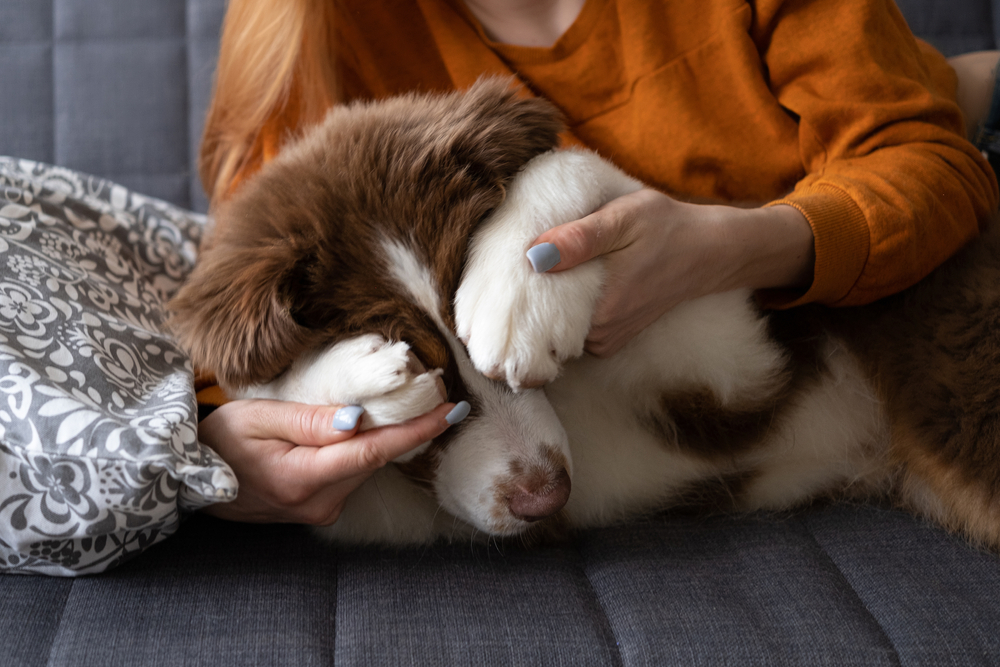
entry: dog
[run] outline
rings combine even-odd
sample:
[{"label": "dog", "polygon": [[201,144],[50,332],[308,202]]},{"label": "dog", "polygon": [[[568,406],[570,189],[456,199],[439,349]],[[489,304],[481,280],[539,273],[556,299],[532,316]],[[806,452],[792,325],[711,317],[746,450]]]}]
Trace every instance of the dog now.
[{"label": "dog", "polygon": [[810,307],[766,313],[747,290],[711,295],[676,306],[608,359],[583,355],[583,346],[605,274],[601,258],[555,274],[535,274],[524,255],[531,241],[548,228],[587,215],[606,202],[643,186],[592,152],[556,149],[562,125],[558,112],[546,101],[518,96],[504,80],[483,80],[466,92],[406,96],[333,108],[322,123],[296,139],[216,210],[216,226],[194,272],[171,304],[171,325],[197,367],[212,370],[230,395],[364,406],[363,429],[402,422],[448,400],[471,402],[470,418],[381,470],[350,497],[338,522],[322,534],[334,541],[415,544],[480,535],[499,537],[605,525],[669,506],[694,503],[735,511],[790,508],[820,497],[885,498],[987,547],[1000,548],[1000,243],[992,232],[916,287],[868,307],[845,309]]}]

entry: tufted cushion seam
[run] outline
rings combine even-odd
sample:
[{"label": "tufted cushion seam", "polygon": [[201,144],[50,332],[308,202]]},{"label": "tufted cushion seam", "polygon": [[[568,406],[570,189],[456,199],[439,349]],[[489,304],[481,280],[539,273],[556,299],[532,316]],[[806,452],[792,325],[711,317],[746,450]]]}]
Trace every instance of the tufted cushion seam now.
[{"label": "tufted cushion seam", "polygon": [[803,517],[797,517],[796,521],[800,524],[826,563],[828,571],[836,574],[840,581],[842,590],[851,595],[870,620],[873,627],[877,628],[888,646],[892,649],[894,662],[898,665],[902,665],[899,649],[884,626],[877,617],[870,609],[864,599],[859,593],[844,572],[814,533],[812,526]]},{"label": "tufted cushion seam", "polygon": [[[73,590],[77,583],[77,580],[70,580],[70,585],[65,588],[65,594],[60,604],[58,618],[55,625],[55,629],[50,638],[50,642],[45,664],[47,667],[51,667],[54,663],[53,662],[57,640],[63,629],[65,612],[69,600],[73,593]],[[68,622],[75,623],[74,619],[70,618]]]},{"label": "tufted cushion seam", "polygon": [[589,570],[585,565],[583,552],[578,544],[573,551],[575,563],[580,569],[587,584],[589,593],[596,606],[601,612],[601,628],[606,637],[609,654],[614,658],[612,664],[618,667],[625,665],[621,651],[619,638],[616,634],[608,612],[591,578]]}]

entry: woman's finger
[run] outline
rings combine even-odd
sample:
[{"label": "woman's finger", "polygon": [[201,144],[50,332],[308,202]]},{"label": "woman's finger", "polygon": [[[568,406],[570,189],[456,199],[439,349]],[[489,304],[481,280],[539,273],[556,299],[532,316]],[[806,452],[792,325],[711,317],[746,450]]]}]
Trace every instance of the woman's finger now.
[{"label": "woman's finger", "polygon": [[526,253],[536,272],[557,272],[572,268],[595,257],[620,250],[636,240],[635,220],[637,210],[653,202],[660,206],[669,205],[673,200],[659,192],[646,188],[613,199],[594,212],[578,220],[562,224],[547,231],[538,236]]},{"label": "woman's finger", "polygon": [[373,473],[394,459],[435,438],[467,414],[468,403],[463,402],[459,404],[445,403],[426,414],[398,425],[382,427],[361,433],[347,441],[336,445],[302,452],[289,452],[289,455],[301,453],[308,455],[310,461],[303,471],[307,476],[305,481],[322,484],[351,477]]},{"label": "woman's finger", "polygon": [[272,400],[253,400],[246,405],[247,414],[243,415],[246,435],[253,438],[282,440],[293,444],[307,446],[321,446],[339,443],[352,437],[356,432],[363,410],[360,406],[326,405],[314,405]]},{"label": "woman's finger", "polygon": [[569,269],[593,258],[616,249],[619,236],[613,216],[602,209],[583,218],[550,229],[536,239],[526,254],[536,272],[557,272]]}]

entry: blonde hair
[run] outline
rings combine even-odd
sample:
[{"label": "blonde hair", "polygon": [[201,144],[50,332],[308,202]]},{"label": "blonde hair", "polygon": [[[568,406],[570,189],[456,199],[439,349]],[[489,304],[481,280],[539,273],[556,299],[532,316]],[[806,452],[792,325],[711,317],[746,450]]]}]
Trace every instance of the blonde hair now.
[{"label": "blonde hair", "polygon": [[330,0],[229,0],[222,31],[214,91],[207,115],[199,153],[199,173],[204,187],[212,202],[218,202],[226,196],[234,179],[253,157],[251,153],[261,131],[269,121],[288,109],[290,99],[294,98],[295,120],[300,126],[319,121],[337,96],[333,59],[332,18],[334,1]]}]

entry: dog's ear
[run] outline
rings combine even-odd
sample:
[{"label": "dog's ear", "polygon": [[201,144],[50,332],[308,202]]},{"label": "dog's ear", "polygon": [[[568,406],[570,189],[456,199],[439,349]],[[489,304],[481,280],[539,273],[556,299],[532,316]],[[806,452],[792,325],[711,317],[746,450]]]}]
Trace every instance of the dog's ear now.
[{"label": "dog's ear", "polygon": [[[308,257],[308,252],[295,247],[293,243],[276,237],[267,238],[266,230],[242,235],[238,227],[222,230],[217,242],[204,251],[188,280],[168,306],[170,313],[169,326],[183,348],[188,351],[196,368],[212,372],[223,387],[236,388],[269,381],[289,367],[294,359],[322,342],[320,333],[302,326],[295,321],[288,288]],[[219,221],[226,220],[226,212],[220,212]]]},{"label": "dog's ear", "polygon": [[564,129],[561,113],[545,99],[520,96],[511,78],[482,78],[466,92],[454,94],[447,102],[450,107],[447,114],[448,131],[442,133],[439,150],[448,152],[456,162],[493,184],[504,185],[532,158],[558,146],[560,132]]}]

